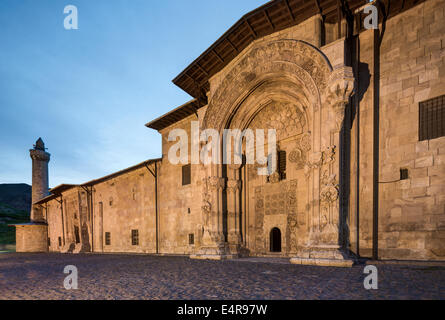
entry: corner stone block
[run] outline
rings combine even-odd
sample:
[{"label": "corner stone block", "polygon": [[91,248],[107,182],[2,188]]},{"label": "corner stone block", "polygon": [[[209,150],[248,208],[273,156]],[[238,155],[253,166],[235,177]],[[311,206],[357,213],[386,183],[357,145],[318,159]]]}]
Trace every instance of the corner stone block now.
[{"label": "corner stone block", "polygon": [[418,168],[429,167],[433,165],[433,157],[432,155],[430,156],[422,157],[415,160],[415,168]]}]

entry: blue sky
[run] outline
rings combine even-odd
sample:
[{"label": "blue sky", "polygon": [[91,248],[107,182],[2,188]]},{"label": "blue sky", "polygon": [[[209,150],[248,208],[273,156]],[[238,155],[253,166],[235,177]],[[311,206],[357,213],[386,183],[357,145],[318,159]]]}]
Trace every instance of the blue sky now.
[{"label": "blue sky", "polygon": [[[170,82],[244,14],[267,2],[256,0],[192,0],[160,0],[1,0],[0,7],[0,183],[31,183],[31,160],[28,152],[38,137],[42,137],[52,156],[50,164],[50,187],[63,183],[82,183],[161,155],[161,136],[155,131],[143,126],[147,122],[190,100],[190,96]],[[64,30],[63,23],[65,16],[62,9],[70,3],[78,8],[79,30]]]}]

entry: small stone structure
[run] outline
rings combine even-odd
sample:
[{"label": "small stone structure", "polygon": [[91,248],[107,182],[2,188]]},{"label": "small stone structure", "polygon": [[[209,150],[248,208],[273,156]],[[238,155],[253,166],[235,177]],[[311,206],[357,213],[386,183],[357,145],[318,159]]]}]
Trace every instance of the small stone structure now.
[{"label": "small stone structure", "polygon": [[[15,225],[16,229],[16,252],[48,252],[48,234],[47,219],[44,215],[44,208],[40,205],[32,205],[30,217],[31,217],[31,222],[26,224],[19,224]],[[49,195],[49,187],[48,164],[50,160],[50,154],[44,150],[46,150],[43,140],[40,137],[36,142],[33,149],[30,150],[30,156],[32,160],[32,203],[35,203]]]}]

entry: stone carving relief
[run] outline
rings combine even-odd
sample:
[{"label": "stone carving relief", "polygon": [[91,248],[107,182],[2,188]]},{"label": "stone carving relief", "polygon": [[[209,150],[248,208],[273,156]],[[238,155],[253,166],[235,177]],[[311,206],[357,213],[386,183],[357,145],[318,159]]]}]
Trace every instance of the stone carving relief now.
[{"label": "stone carving relief", "polygon": [[332,205],[338,200],[339,196],[339,187],[338,182],[336,178],[336,174],[329,175],[327,171],[325,171],[322,176],[321,181],[321,183],[320,202],[323,208],[328,208]]},{"label": "stone carving relief", "polygon": [[239,180],[228,180],[227,185],[227,191],[231,193],[235,193],[241,189],[241,181]]},{"label": "stone carving relief", "polygon": [[334,69],[329,78],[329,84],[326,89],[323,95],[323,104],[329,106],[333,109],[335,115],[336,129],[340,131],[344,118],[345,108],[353,91],[354,87],[354,80],[353,71],[351,67],[344,66]]},{"label": "stone carving relief", "polygon": [[290,248],[290,252],[295,252],[297,251],[298,243],[297,236],[299,224],[299,222],[297,218],[297,214],[292,213],[288,215],[287,220],[288,230],[289,234]]},{"label": "stone carving relief", "polygon": [[[253,129],[277,129],[277,141],[292,138],[286,141],[286,148],[295,144],[288,152],[288,159],[294,170],[303,170],[314,190],[308,190],[307,198],[301,199],[297,197],[297,181],[281,181],[278,172],[269,176],[269,183],[255,188],[249,206],[254,205],[255,221],[249,221],[249,232],[253,233],[254,246],[257,253],[266,253],[269,249],[265,247],[269,230],[264,230],[265,224],[276,219],[283,219],[282,226],[287,222],[287,248],[293,252],[297,251],[298,237],[300,231],[317,233],[314,243],[334,243],[336,239],[336,212],[339,196],[337,152],[338,139],[333,133],[335,127],[338,131],[343,123],[345,107],[353,90],[354,80],[351,68],[343,66],[333,70],[322,53],[317,49],[301,41],[287,40],[254,43],[236,62],[211,80],[208,107],[201,127],[221,130],[230,125],[239,125]],[[223,178],[210,177],[205,180],[202,209],[205,228],[214,239],[219,236],[213,233],[212,218],[220,205],[211,204],[225,187],[231,195],[241,188],[240,181],[227,181]],[[248,183],[263,177],[258,176],[258,168],[266,166],[257,164],[247,164]],[[288,102],[281,94],[289,88],[295,89],[288,98],[299,100],[294,103]],[[300,199],[306,203],[306,213],[298,212],[300,206],[303,211],[304,204],[299,204]],[[334,145],[319,149],[326,140]],[[269,97],[266,93],[269,88],[274,91]],[[287,216],[270,217],[283,214]],[[255,184],[259,184],[261,180],[256,180]],[[321,122],[325,127],[320,129]]]},{"label": "stone carving relief", "polygon": [[213,176],[213,177],[206,178],[208,179],[208,185],[210,190],[213,191],[221,190],[225,188],[226,184],[226,180],[225,178]]},{"label": "stone carving relief", "polygon": [[296,211],[297,213],[297,195],[296,190],[298,182],[296,179],[291,181],[282,181],[279,186],[267,185],[255,188],[255,230],[254,228],[256,242],[255,242],[256,250],[262,250],[266,252],[268,248],[264,248],[264,241],[265,237],[268,237],[267,231],[263,229],[264,223],[264,218],[267,216],[280,215],[287,215],[287,225],[288,235],[291,238],[290,247],[295,249],[297,244],[297,238],[298,234],[297,230],[304,222],[298,221]]},{"label": "stone carving relief", "polygon": [[[285,139],[289,137],[296,136],[303,133],[307,123],[304,113],[295,105],[290,103],[277,101],[273,101],[261,110],[250,123],[249,128],[253,130],[260,129],[276,129],[277,141]],[[265,143],[267,140],[267,132],[265,132]]]},{"label": "stone carving relief", "polygon": [[204,229],[208,228],[209,226],[210,218],[212,210],[211,197],[210,192],[209,194],[208,178],[204,178],[203,181],[203,188],[202,197],[203,201],[201,209],[202,209],[203,217],[203,225]]},{"label": "stone carving relief", "polygon": [[334,230],[336,227],[336,222],[332,220],[332,216],[330,216],[330,212],[331,208],[335,207],[339,196],[339,185],[337,179],[337,175],[334,173],[329,173],[332,172],[331,164],[335,163],[336,151],[336,146],[330,146],[326,147],[322,153],[322,173],[320,179],[320,205],[321,209],[320,230],[322,231],[329,224],[334,226]]},{"label": "stone carving relief", "polygon": [[272,173],[272,174],[268,176],[268,179],[269,183],[274,183],[272,184],[279,183],[281,179],[280,178],[280,174],[277,172],[276,172]]},{"label": "stone carving relief", "polygon": [[289,160],[291,163],[295,163],[296,167],[297,171],[298,170],[304,169],[304,167],[307,162],[307,154],[311,149],[311,136],[310,132],[307,132],[302,135],[297,141],[296,148],[290,152],[289,156]]},{"label": "stone carving relief", "polygon": [[258,252],[265,251],[263,237],[264,212],[264,202],[263,191],[262,187],[255,187],[255,218],[254,230],[255,247]]},{"label": "stone carving relief", "polygon": [[212,203],[212,194],[219,190],[225,189],[226,183],[226,179],[218,177],[210,177],[203,179],[203,190],[202,196],[203,202],[201,208],[203,215],[203,224],[202,237],[204,241],[210,239],[214,242],[218,243],[223,241],[223,235],[219,233],[212,230],[211,219],[215,213],[214,211],[215,209]]},{"label": "stone carving relief", "polygon": [[255,162],[256,163],[247,165],[247,168],[249,180],[254,180],[258,178],[259,177],[258,173],[258,169],[262,167],[264,167]]},{"label": "stone carving relief", "polygon": [[[308,96],[316,99],[311,101],[317,109],[319,102],[317,101],[320,92],[324,92],[327,85],[328,78],[332,70],[324,55],[317,49],[308,44],[301,41],[289,40],[277,40],[264,43],[259,43],[253,46],[240,60],[236,65],[226,73],[221,81],[211,84],[210,102],[203,123],[203,128],[212,128],[221,129],[225,118],[229,117],[226,112],[221,112],[221,110],[227,110],[230,114],[236,106],[235,101],[255,86],[255,82],[260,82],[258,75],[275,74],[283,75],[287,74],[298,79],[301,84],[303,84]],[[249,73],[248,77],[242,76]]]},{"label": "stone carving relief", "polygon": [[321,152],[313,153],[308,156],[308,160],[305,165],[304,169],[305,171],[306,177],[309,177],[311,170],[318,168],[320,168],[325,165],[329,165],[335,161],[336,153],[336,146],[334,145],[332,146],[326,147],[322,149],[323,151]]}]

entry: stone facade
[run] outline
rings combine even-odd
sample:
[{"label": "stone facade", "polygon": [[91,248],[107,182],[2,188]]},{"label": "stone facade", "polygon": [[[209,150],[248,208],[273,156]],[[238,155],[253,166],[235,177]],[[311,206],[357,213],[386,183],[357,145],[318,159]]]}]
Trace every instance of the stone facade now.
[{"label": "stone facade", "polygon": [[[244,256],[287,256],[296,264],[351,266],[354,253],[370,258],[372,246],[373,85],[373,30],[359,33],[360,50],[359,71],[347,60],[349,41],[341,37],[335,38],[335,26],[327,24],[323,41],[320,15],[316,15],[302,23],[255,40],[209,80],[208,103],[186,117],[159,130],[162,137],[162,159],[151,161],[95,181],[57,191],[43,203],[50,241],[49,250],[55,252],[123,252],[173,254],[185,254],[197,259],[223,259]],[[418,142],[419,102],[445,94],[445,47],[444,0],[429,0],[388,20],[380,54],[380,191],[378,236],[380,257],[386,259],[445,260],[445,137]],[[169,149],[177,142],[167,139],[172,129],[184,129],[189,135],[188,147],[192,149],[191,126],[196,120],[200,130],[211,128],[221,133],[226,129],[277,129],[278,150],[286,153],[286,175],[258,176],[258,165],[191,165],[191,183],[183,185],[181,177],[184,166],[172,164],[168,158]],[[400,169],[408,169],[410,178],[400,181]],[[244,143],[243,155],[257,151]],[[359,116],[352,103],[358,96],[360,100]],[[280,239],[280,251],[272,250],[277,235]],[[357,73],[360,77],[360,88],[355,88]]]},{"label": "stone facade", "polygon": [[[408,259],[445,260],[445,254],[445,207],[445,174],[444,157],[445,137],[419,142],[419,102],[445,94],[445,30],[444,15],[445,1],[441,0],[427,1],[388,21],[381,48],[380,103],[380,151],[379,256],[384,259]],[[360,216],[359,226],[360,255],[371,256],[372,240],[372,134],[372,99],[373,89],[371,84],[364,94],[360,104],[360,186],[359,198]],[[350,209],[351,249],[356,250],[356,178],[354,174],[357,167],[356,156],[356,121],[351,127],[351,186]],[[366,31],[360,34],[361,52],[360,60],[363,66],[368,66],[371,73],[373,61],[372,48],[372,31]],[[401,168],[408,169],[410,179],[399,181]]]},{"label": "stone facade", "polygon": [[25,225],[16,225],[16,251],[24,253],[25,252],[48,252],[48,242],[47,225],[33,224]]}]

